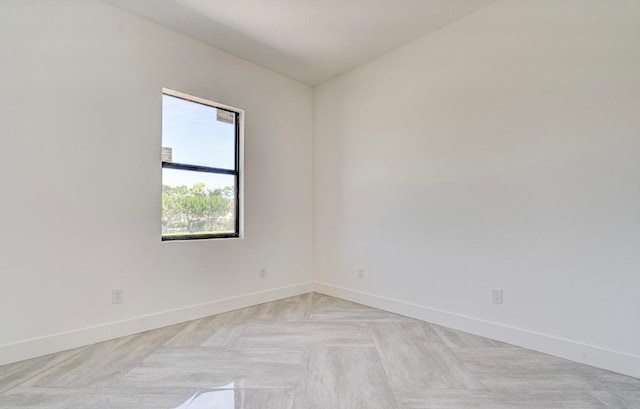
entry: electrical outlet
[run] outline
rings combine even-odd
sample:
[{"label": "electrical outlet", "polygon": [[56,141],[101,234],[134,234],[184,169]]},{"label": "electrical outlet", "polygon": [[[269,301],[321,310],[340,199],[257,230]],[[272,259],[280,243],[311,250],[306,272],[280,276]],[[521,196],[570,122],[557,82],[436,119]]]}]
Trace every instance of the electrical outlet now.
[{"label": "electrical outlet", "polygon": [[361,267],[357,269],[357,278],[360,279],[364,279],[364,268]]},{"label": "electrical outlet", "polygon": [[266,278],[267,274],[267,268],[265,267],[261,267],[259,275],[260,279],[262,279]]},{"label": "electrical outlet", "polygon": [[112,292],[112,304],[123,303],[124,301],[124,289],[113,289]]},{"label": "electrical outlet", "polygon": [[492,302],[496,304],[503,304],[503,290],[499,289],[493,289],[492,292]]}]

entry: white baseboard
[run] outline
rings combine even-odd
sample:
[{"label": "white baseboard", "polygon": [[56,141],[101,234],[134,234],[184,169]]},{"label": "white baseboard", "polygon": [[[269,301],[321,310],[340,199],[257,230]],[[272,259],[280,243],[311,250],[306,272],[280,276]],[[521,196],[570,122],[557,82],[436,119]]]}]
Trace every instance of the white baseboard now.
[{"label": "white baseboard", "polygon": [[7,364],[150,330],[280,299],[314,291],[380,309],[493,339],[623,374],[640,378],[640,357],[633,355],[509,326],[376,295],[317,282],[299,284],[240,296],[134,318],[41,337],[10,344],[0,345],[0,365]]},{"label": "white baseboard", "polygon": [[388,298],[317,282],[313,284],[315,291],[324,294],[417,319],[482,336],[540,352],[623,374],[640,378],[640,356],[633,355],[586,344],[488,321]]},{"label": "white baseboard", "polygon": [[313,283],[304,283],[295,285],[268,290],[263,292],[253,293],[173,310],[133,318],[121,321],[108,323],[57,334],[26,340],[12,344],[0,345],[0,365],[3,365],[100,342],[196,319],[237,309],[260,304],[313,291]]}]

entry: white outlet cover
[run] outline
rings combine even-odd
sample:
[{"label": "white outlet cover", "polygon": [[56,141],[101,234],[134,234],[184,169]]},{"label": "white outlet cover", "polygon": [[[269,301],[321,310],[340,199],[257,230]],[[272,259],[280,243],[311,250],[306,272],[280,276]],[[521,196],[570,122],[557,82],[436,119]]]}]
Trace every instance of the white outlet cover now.
[{"label": "white outlet cover", "polygon": [[112,304],[122,303],[124,300],[124,289],[113,289],[112,292]]},{"label": "white outlet cover", "polygon": [[503,304],[503,290],[499,289],[493,289],[492,292],[492,302],[496,304]]}]

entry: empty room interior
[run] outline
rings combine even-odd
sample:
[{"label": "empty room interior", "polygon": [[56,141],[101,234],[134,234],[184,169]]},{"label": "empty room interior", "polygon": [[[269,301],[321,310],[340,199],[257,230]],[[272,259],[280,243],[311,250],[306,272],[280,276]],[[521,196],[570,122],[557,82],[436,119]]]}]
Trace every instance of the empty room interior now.
[{"label": "empty room interior", "polygon": [[0,124],[2,128],[0,193],[0,409],[108,408],[113,409],[321,409],[640,409],[640,0],[0,0]]}]

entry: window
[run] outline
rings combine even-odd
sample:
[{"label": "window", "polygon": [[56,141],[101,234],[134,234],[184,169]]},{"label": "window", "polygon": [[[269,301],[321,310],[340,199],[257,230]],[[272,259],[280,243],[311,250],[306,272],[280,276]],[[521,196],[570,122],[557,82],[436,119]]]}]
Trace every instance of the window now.
[{"label": "window", "polygon": [[241,222],[240,168],[241,164],[241,136],[243,120],[243,111],[216,103],[169,90],[164,89],[162,99],[162,241],[239,237]]}]

